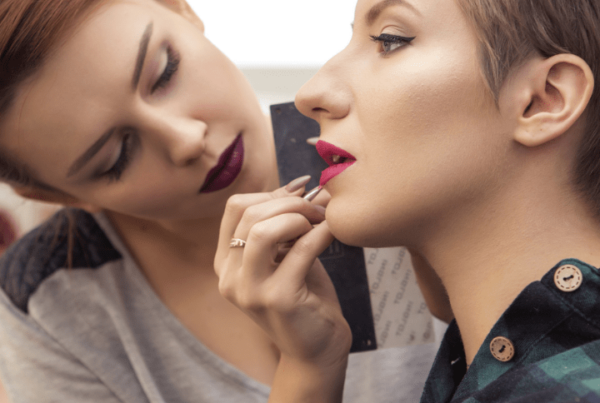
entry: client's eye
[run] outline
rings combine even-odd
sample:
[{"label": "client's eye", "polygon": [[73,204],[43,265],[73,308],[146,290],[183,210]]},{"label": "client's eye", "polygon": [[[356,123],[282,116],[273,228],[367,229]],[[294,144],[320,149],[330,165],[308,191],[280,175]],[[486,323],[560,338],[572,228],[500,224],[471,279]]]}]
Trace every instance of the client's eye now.
[{"label": "client's eye", "polygon": [[111,182],[120,180],[121,176],[125,170],[129,166],[134,149],[137,143],[137,138],[133,132],[129,131],[123,136],[122,142],[121,149],[118,157],[113,166],[107,171],[101,174],[101,176],[107,179]]},{"label": "client's eye", "polygon": [[414,37],[405,37],[396,35],[386,34],[382,34],[378,36],[371,36],[371,39],[376,42],[380,43],[381,49],[380,53],[386,55],[406,45],[416,38]]},{"label": "client's eye", "polygon": [[161,75],[151,89],[151,93],[153,93],[157,90],[165,87],[169,82],[178,69],[179,65],[181,59],[179,54],[170,47],[167,47],[166,51],[167,53],[167,62],[164,70]]}]

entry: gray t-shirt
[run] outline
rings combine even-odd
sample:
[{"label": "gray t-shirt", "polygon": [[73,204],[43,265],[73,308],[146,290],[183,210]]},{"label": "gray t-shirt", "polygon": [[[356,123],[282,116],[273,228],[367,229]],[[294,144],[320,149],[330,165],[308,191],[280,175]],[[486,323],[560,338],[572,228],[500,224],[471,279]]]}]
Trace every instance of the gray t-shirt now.
[{"label": "gray t-shirt", "polygon": [[[254,380],[210,351],[181,324],[155,294],[104,215],[91,215],[79,210],[70,210],[76,221],[73,241],[70,246],[67,234],[68,223],[64,211],[27,235],[7,252],[0,261],[0,376],[12,403],[49,402],[140,402],[164,403],[195,402],[267,402],[269,387]],[[430,344],[352,354],[348,368],[344,401],[360,403],[382,402],[409,403],[418,401],[427,375],[434,358],[436,345]],[[72,260],[68,270],[67,257],[70,249]]]}]

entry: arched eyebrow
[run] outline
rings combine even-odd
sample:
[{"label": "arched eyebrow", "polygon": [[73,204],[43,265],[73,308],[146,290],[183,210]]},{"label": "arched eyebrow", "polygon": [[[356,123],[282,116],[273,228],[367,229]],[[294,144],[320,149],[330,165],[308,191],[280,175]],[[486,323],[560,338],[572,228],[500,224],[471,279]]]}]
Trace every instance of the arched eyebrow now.
[{"label": "arched eyebrow", "polygon": [[137,88],[141,75],[142,70],[147,52],[149,44],[153,30],[153,22],[150,22],[147,26],[144,32],[140,41],[139,49],[135,67],[132,80],[132,85],[134,92]]},{"label": "arched eyebrow", "polygon": [[67,173],[67,178],[68,178],[74,175],[84,167],[102,148],[106,144],[116,131],[116,128],[111,128],[105,133],[90,147],[72,164]]},{"label": "arched eyebrow", "polygon": [[372,7],[369,11],[366,16],[366,22],[367,26],[371,26],[385,9],[391,6],[403,6],[407,8],[417,15],[421,16],[420,12],[410,3],[406,0],[383,0]]},{"label": "arched eyebrow", "polygon": [[[81,170],[102,148],[116,132],[116,128],[111,128],[106,132],[79,157],[70,167],[67,172],[67,178],[71,177]],[[150,22],[147,26],[141,38],[132,80],[132,86],[134,91],[138,88],[141,75],[153,29],[153,22]]]}]

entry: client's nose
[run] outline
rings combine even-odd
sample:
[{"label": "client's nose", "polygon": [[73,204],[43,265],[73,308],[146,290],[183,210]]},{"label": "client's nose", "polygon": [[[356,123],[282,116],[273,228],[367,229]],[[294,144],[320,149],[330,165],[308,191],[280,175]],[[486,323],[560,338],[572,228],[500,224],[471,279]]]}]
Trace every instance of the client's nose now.
[{"label": "client's nose", "polygon": [[321,68],[314,77],[305,84],[296,95],[295,102],[297,109],[303,114],[315,120],[320,123],[322,119],[340,119],[345,117],[349,113],[350,107],[351,96],[343,77],[342,71],[343,65],[336,60],[341,56],[339,55],[332,59]]}]

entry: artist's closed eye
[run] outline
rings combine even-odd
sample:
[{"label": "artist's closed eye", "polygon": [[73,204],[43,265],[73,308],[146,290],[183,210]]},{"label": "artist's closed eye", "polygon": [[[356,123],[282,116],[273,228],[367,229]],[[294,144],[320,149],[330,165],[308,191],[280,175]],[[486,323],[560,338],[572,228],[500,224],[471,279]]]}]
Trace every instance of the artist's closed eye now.
[{"label": "artist's closed eye", "polygon": [[100,175],[101,178],[106,178],[110,182],[119,181],[124,171],[126,170],[130,163],[138,142],[137,134],[130,130],[123,135],[120,152],[115,162],[111,168]]},{"label": "artist's closed eye", "polygon": [[153,93],[158,89],[166,87],[174,75],[178,70],[181,59],[179,53],[174,50],[169,46],[166,50],[167,56],[167,62],[165,67],[161,75],[151,89],[151,93]]},{"label": "artist's closed eye", "polygon": [[407,37],[396,35],[386,34],[382,34],[378,36],[371,36],[372,40],[380,44],[380,53],[387,55],[396,50],[400,48],[405,46],[415,39],[415,37]]}]

